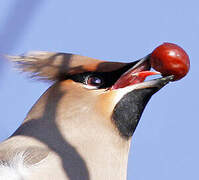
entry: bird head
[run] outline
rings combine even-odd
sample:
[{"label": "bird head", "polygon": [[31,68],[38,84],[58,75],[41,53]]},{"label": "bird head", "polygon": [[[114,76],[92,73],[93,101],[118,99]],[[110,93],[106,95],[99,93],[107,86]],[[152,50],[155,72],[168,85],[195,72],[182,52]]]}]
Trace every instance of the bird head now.
[{"label": "bird head", "polygon": [[[83,56],[71,54],[63,53],[37,52],[36,52],[21,56],[9,56],[9,58],[16,62],[21,71],[30,72],[32,77],[38,77],[41,79],[53,81],[54,85],[43,95],[43,99],[40,104],[47,101],[47,99],[51,99],[50,104],[54,104],[52,107],[56,106],[56,118],[59,122],[58,124],[63,128],[68,121],[78,121],[79,127],[83,123],[89,121],[87,127],[96,129],[95,123],[97,120],[97,125],[101,126],[105,129],[119,135],[122,139],[129,139],[133,134],[140,119],[144,109],[151,96],[169,82],[173,76],[169,76],[148,81],[144,81],[147,76],[159,74],[159,73],[150,71],[151,67],[149,59],[149,55],[137,61],[128,63],[118,62],[103,61]],[[38,105],[35,108],[38,115],[40,110],[43,114],[42,107]],[[55,103],[59,96],[59,103]]]}]

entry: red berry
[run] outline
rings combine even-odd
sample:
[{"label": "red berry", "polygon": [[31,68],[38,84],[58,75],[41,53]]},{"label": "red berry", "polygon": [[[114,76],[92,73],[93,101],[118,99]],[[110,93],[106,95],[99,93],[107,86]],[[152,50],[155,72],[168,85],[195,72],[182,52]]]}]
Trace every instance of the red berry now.
[{"label": "red berry", "polygon": [[174,75],[174,77],[173,81],[179,80],[180,79],[184,77],[188,72],[190,67],[190,63],[189,58],[187,54],[182,48],[175,44],[171,43],[163,43],[163,44],[157,47],[152,53],[150,57],[150,62],[152,67],[156,70],[160,72],[163,76]]}]

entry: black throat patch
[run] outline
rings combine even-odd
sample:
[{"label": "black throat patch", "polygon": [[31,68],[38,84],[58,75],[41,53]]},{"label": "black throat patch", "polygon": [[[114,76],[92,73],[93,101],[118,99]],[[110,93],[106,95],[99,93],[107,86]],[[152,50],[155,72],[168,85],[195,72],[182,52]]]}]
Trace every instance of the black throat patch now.
[{"label": "black throat patch", "polygon": [[130,92],[123,96],[123,97],[118,103],[115,107],[112,116],[112,118],[121,135],[122,136],[128,139],[128,138],[132,136],[140,119],[144,109],[151,97],[157,90],[156,88],[147,88],[145,89],[140,89]]}]

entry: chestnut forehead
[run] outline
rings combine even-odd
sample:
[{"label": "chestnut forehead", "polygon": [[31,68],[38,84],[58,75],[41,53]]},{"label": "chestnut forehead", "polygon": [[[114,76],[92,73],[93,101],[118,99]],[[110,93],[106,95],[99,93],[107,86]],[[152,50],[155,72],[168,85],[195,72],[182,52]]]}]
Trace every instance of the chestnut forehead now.
[{"label": "chestnut forehead", "polygon": [[115,62],[111,62],[96,60],[82,60],[84,61],[73,62],[70,64],[68,74],[72,75],[73,74],[88,72],[109,72],[114,71],[118,69],[122,68],[127,64],[125,63]]}]

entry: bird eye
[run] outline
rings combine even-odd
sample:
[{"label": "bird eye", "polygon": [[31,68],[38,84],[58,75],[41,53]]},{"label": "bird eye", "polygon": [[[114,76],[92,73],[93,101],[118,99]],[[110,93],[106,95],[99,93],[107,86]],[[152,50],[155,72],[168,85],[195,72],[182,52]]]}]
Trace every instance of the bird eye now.
[{"label": "bird eye", "polygon": [[98,87],[102,85],[103,85],[103,79],[101,77],[95,76],[91,75],[93,76],[88,76],[86,79],[86,85]]}]

